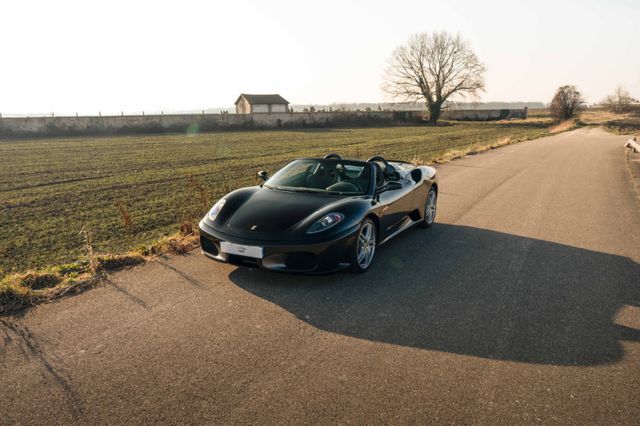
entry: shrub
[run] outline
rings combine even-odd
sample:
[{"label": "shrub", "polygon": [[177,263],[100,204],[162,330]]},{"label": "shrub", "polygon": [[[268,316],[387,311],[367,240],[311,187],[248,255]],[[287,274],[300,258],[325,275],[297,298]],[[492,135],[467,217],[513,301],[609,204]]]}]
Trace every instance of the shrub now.
[{"label": "shrub", "polygon": [[585,101],[581,93],[572,85],[566,85],[558,88],[551,102],[550,108],[551,114],[557,122],[571,119],[575,117],[579,111],[583,108]]}]

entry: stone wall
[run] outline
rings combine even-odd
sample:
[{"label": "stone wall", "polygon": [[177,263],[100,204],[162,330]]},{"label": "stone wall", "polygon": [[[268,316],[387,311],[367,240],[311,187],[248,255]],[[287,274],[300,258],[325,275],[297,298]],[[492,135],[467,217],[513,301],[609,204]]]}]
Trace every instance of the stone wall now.
[{"label": "stone wall", "polygon": [[8,117],[0,118],[0,136],[51,136],[129,134],[175,132],[196,133],[202,131],[320,127],[368,126],[414,124],[422,121],[422,112],[403,111],[397,112],[378,111],[374,112],[328,112],[253,114],[210,114],[176,115],[97,116],[71,117]]},{"label": "stone wall", "polygon": [[[224,114],[156,115],[101,116],[61,117],[0,117],[0,136],[11,137],[93,135],[160,133],[196,133],[204,131],[321,127],[340,127],[410,125],[424,122],[426,115],[423,111],[353,111],[343,112],[283,113],[261,114]],[[453,110],[444,112],[442,118],[452,120],[492,120],[506,118],[526,118],[527,109],[522,110]]]},{"label": "stone wall", "polygon": [[466,110],[448,110],[443,112],[441,116],[442,119],[450,120],[473,121],[485,121],[517,118],[526,119],[528,114],[528,110],[526,107],[522,109],[492,109],[482,110],[478,109],[476,110],[472,109]]}]

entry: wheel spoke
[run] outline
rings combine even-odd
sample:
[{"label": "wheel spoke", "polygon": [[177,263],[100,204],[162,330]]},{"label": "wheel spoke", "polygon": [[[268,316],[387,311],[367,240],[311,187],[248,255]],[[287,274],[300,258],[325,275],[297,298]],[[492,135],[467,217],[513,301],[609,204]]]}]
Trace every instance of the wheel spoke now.
[{"label": "wheel spoke", "polygon": [[428,195],[425,205],[425,210],[424,219],[427,224],[432,224],[435,218],[436,210],[436,194],[432,189]]},{"label": "wheel spoke", "polygon": [[357,262],[361,268],[367,268],[371,263],[374,255],[376,238],[375,231],[372,223],[366,223],[363,227],[358,237],[357,250]]}]

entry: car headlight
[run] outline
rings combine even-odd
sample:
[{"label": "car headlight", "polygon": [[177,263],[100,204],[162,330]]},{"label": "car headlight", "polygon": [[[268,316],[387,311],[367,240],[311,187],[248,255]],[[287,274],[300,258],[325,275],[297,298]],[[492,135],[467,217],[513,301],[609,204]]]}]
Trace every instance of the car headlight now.
[{"label": "car headlight", "polygon": [[217,216],[224,205],[226,201],[223,197],[212,207],[208,214],[208,216],[209,220],[214,221]]},{"label": "car headlight", "polygon": [[329,213],[313,224],[307,231],[307,233],[315,233],[323,231],[330,228],[334,226],[343,220],[345,216],[340,213]]}]

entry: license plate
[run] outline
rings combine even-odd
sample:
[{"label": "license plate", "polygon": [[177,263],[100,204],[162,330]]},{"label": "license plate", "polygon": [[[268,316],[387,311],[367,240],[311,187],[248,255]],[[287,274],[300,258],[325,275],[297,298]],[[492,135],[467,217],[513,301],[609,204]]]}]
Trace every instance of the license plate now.
[{"label": "license plate", "polygon": [[220,242],[221,251],[228,254],[232,254],[244,256],[254,258],[263,258],[263,247],[243,245],[226,242]]}]

